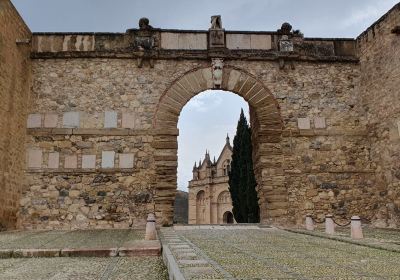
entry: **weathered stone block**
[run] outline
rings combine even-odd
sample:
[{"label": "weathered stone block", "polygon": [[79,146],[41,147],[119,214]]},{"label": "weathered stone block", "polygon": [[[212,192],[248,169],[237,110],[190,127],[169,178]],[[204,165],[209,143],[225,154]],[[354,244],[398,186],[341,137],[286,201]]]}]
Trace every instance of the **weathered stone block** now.
[{"label": "weathered stone block", "polygon": [[96,155],[82,155],[82,168],[85,169],[95,169],[96,167]]},{"label": "weathered stone block", "polygon": [[250,41],[251,39],[250,45],[251,43],[251,49],[258,49],[267,50],[271,49],[271,35],[262,35],[253,34],[249,35],[251,36]]},{"label": "weathered stone block", "polygon": [[123,112],[122,115],[122,128],[126,128],[133,129],[135,126],[135,117],[134,113]]},{"label": "weathered stone block", "polygon": [[105,113],[104,124],[104,128],[117,128],[117,125],[118,115],[116,111],[106,111]]},{"label": "weathered stone block", "polygon": [[164,32],[162,32],[161,35],[161,48],[166,49],[178,49],[179,44],[178,41],[178,33]]},{"label": "weathered stone block", "polygon": [[27,128],[40,128],[42,125],[41,118],[42,120],[42,115],[40,114],[30,114],[28,115],[27,124]]},{"label": "weathered stone block", "polygon": [[59,153],[57,152],[52,152],[54,153],[49,153],[48,158],[48,168],[55,169],[59,168]]},{"label": "weathered stone block", "polygon": [[134,164],[134,154],[130,153],[128,154],[119,154],[119,167],[122,168],[133,168]]},{"label": "weathered stone block", "polygon": [[65,157],[64,164],[64,168],[69,169],[76,169],[77,167],[77,155],[66,155]]},{"label": "weathered stone block", "polygon": [[325,129],[326,127],[326,122],[324,117],[318,117],[314,118],[314,127],[317,129]]},{"label": "weathered stone block", "polygon": [[226,34],[226,44],[228,49],[251,49],[251,35],[249,34]]},{"label": "weathered stone block", "polygon": [[28,152],[28,168],[41,168],[42,166],[43,154],[42,150],[38,149],[29,149]]},{"label": "weathered stone block", "polygon": [[298,128],[301,129],[310,129],[311,127],[310,123],[310,119],[308,118],[298,118]]},{"label": "weathered stone block", "polygon": [[53,128],[57,127],[58,121],[58,114],[54,113],[46,113],[44,116],[44,127],[47,128]]},{"label": "weathered stone block", "polygon": [[63,116],[63,127],[68,128],[78,128],[80,125],[80,113],[78,112],[65,112]]},{"label": "weathered stone block", "polygon": [[178,39],[178,47],[179,49],[198,50],[206,50],[207,48],[207,34],[205,33],[182,33],[184,34],[179,34]]},{"label": "weathered stone block", "polygon": [[101,164],[102,168],[114,168],[115,156],[115,152],[113,151],[103,151],[102,154],[102,162]]}]

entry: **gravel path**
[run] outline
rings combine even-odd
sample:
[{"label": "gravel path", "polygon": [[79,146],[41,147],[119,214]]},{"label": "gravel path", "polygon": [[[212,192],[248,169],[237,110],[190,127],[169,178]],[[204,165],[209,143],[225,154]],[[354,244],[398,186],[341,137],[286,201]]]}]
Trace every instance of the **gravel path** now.
[{"label": "gravel path", "polygon": [[124,258],[56,258],[6,259],[0,260],[0,280],[24,280],[28,279],[33,280],[126,280],[130,279],[147,280],[164,280],[168,279],[167,272],[160,258],[154,257],[129,257]]},{"label": "gravel path", "polygon": [[226,271],[238,279],[400,279],[400,254],[326,239],[272,229],[246,230],[238,229],[236,230],[188,230],[176,231],[178,235],[188,240],[203,251],[209,258],[216,262]]}]

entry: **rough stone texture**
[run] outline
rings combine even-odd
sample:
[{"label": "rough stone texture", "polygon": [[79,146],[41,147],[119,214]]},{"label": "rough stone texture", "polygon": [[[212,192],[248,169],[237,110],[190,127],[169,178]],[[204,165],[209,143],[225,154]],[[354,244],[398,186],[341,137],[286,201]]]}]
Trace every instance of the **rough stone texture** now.
[{"label": "rough stone texture", "polygon": [[[264,61],[239,62],[226,60],[222,87],[243,96],[251,104],[256,176],[259,183],[259,192],[263,223],[289,216],[293,222],[302,222],[304,213],[311,212],[322,215],[329,211],[343,215],[352,215],[349,213],[369,214],[377,197],[368,149],[369,144],[366,138],[366,122],[363,109],[355,93],[358,87],[359,65],[351,63],[319,63],[295,62],[295,69],[282,71],[277,63]],[[119,112],[124,108],[135,113],[135,123],[148,133],[150,128],[174,130],[177,126],[178,114],[188,99],[212,85],[209,62],[158,60],[154,69],[132,67],[130,61],[107,59],[82,59],[56,60],[34,60],[34,95],[38,97],[34,113],[56,112],[60,114],[71,109],[72,101],[76,111],[86,112],[86,116],[100,114],[110,108]],[[98,136],[90,138],[83,136],[50,136],[54,141],[40,136],[32,136],[32,144],[49,150],[60,149],[73,153],[90,152],[101,158],[102,151],[134,153],[136,159],[142,160],[147,157],[148,173],[153,175],[141,179],[138,173],[133,177],[137,187],[144,186],[155,191],[155,201],[156,213],[162,223],[168,223],[172,217],[172,202],[175,196],[176,182],[177,139],[175,135],[137,136],[142,142],[128,144],[128,136]],[[322,116],[328,120],[328,127],[320,132],[309,129],[297,130],[297,118],[312,118]],[[152,148],[137,154],[124,145],[143,147],[145,140]],[[35,185],[43,185],[47,174],[37,175]],[[80,175],[83,181],[95,175]],[[110,130],[104,129],[97,133],[106,135]],[[29,210],[24,219],[25,224],[29,221]],[[60,223],[60,215],[52,217]],[[138,209],[127,215],[137,215]],[[28,191],[30,197],[39,195]],[[88,188],[90,184],[86,183],[81,187]],[[185,73],[197,67],[197,71]],[[55,182],[55,186],[60,188],[60,183]],[[178,83],[173,81],[180,76]],[[121,190],[128,186],[120,185]],[[118,202],[116,206],[124,207]],[[282,132],[282,122],[285,127]]]},{"label": "rough stone texture", "polygon": [[369,135],[371,142],[371,158],[375,166],[378,190],[381,197],[379,206],[379,226],[400,226],[400,140],[398,123],[400,119],[400,95],[399,91],[400,85],[400,35],[392,33],[393,28],[400,25],[400,2],[375,24],[358,37],[357,41],[360,54],[361,75],[360,88],[363,104],[367,112],[369,131]]},{"label": "rough stone texture", "polygon": [[[44,114],[44,128],[28,129],[27,149],[40,149],[43,153],[43,168],[28,168],[19,211],[19,226],[26,228],[124,227],[143,223],[148,211],[155,211],[159,224],[172,224],[176,188],[178,119],[183,106],[194,96],[214,86],[210,57],[224,57],[224,64],[221,89],[240,95],[249,103],[252,130],[254,166],[258,189],[262,223],[302,223],[306,213],[312,213],[320,217],[329,212],[344,218],[355,214],[365,218],[377,218],[385,226],[387,218],[392,226],[398,211],[399,168],[398,151],[398,68],[399,36],[389,32],[399,22],[399,4],[377,24],[356,40],[307,38],[292,34],[288,37],[295,51],[289,53],[279,52],[278,43],[282,36],[279,32],[255,33],[226,32],[231,41],[224,43],[235,49],[205,50],[202,39],[191,41],[187,38],[201,38],[207,31],[169,32],[178,35],[178,46],[167,49],[160,48],[166,40],[161,29],[151,30],[155,48],[144,52],[136,49],[132,43],[141,36],[138,30],[132,29],[122,34],[85,33],[67,34],[34,34],[31,54],[33,82],[30,114]],[[1,74],[2,116],[1,161],[0,169],[4,170],[0,211],[1,221],[16,223],[15,214],[25,165],[22,154],[29,86],[30,70],[26,45],[15,46],[16,37],[29,34],[8,1],[2,0],[6,12],[1,14],[0,59],[5,61]],[[102,153],[106,151],[121,154],[134,153],[134,169],[120,169],[119,156],[112,165],[104,165]],[[61,164],[70,155],[77,155],[76,168],[48,168],[49,153],[59,152]],[[117,128],[104,128],[106,111],[118,111]],[[96,155],[96,169],[82,170],[82,155]],[[298,119],[308,119],[311,126],[298,126]],[[181,49],[179,38],[184,42],[189,50]],[[54,114],[51,120],[45,121],[49,113]],[[257,49],[265,43],[267,49]],[[317,118],[326,119],[324,125]]]},{"label": "rough stone texture", "polygon": [[1,100],[0,109],[0,200],[0,224],[11,229],[15,227],[17,219],[18,202],[21,196],[22,186],[24,177],[23,172],[26,163],[25,158],[25,129],[26,129],[28,105],[30,100],[29,91],[31,83],[31,62],[29,58],[30,52],[30,44],[16,45],[16,39],[28,39],[32,36],[30,31],[16,11],[10,1],[2,0],[0,2],[0,96]]}]

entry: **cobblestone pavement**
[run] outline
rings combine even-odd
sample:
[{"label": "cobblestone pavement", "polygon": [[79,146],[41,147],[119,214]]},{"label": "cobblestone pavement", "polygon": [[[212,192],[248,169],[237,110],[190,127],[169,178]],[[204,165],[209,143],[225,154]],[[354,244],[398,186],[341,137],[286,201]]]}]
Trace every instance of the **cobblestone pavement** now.
[{"label": "cobblestone pavement", "polygon": [[63,248],[104,247],[117,247],[127,242],[144,239],[144,230],[120,229],[107,229],[105,230],[93,230],[53,231],[22,231],[0,232],[0,249],[25,249],[34,248],[38,249],[57,248]]},{"label": "cobblestone pavement", "polygon": [[178,263],[185,276],[189,279],[294,279],[400,279],[400,254],[332,240],[294,233],[276,229],[266,229],[198,230],[181,230],[162,232],[170,242],[171,251],[176,259],[185,260]]},{"label": "cobblestone pavement", "polygon": [[94,280],[126,280],[130,279],[157,280],[164,280],[168,279],[167,272],[160,257],[127,257],[125,258],[48,258],[0,259],[0,280]]},{"label": "cobblestone pavement", "polygon": [[[400,229],[382,229],[372,228],[367,226],[363,227],[363,231],[364,239],[359,240],[355,241],[360,244],[369,245],[374,247],[378,247],[383,248],[389,250],[400,252]],[[325,234],[323,226],[319,225],[314,233],[314,234],[332,238],[336,238],[340,239],[354,242],[350,237],[350,227],[335,227],[335,235],[329,235]],[[300,229],[297,231],[305,233],[310,234],[309,232],[303,229]]]}]

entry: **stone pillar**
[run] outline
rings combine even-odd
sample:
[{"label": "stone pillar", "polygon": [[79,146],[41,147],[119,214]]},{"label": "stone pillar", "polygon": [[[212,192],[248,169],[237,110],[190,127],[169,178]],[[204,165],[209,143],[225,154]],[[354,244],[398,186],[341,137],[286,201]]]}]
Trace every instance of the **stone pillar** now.
[{"label": "stone pillar", "polygon": [[306,222],[305,220],[306,228],[307,230],[312,231],[314,230],[314,224],[313,219],[311,214],[307,214],[306,217]]},{"label": "stone pillar", "polygon": [[325,232],[328,234],[334,234],[335,232],[335,226],[333,220],[333,215],[329,214],[327,216],[326,214],[325,221]]},{"label": "stone pillar", "polygon": [[149,214],[148,215],[146,227],[145,240],[156,240],[157,238],[156,228],[155,223],[155,215],[151,213]]},{"label": "stone pillar", "polygon": [[351,219],[351,238],[354,239],[363,239],[363,234],[361,224],[361,220],[359,216],[353,216]]}]

